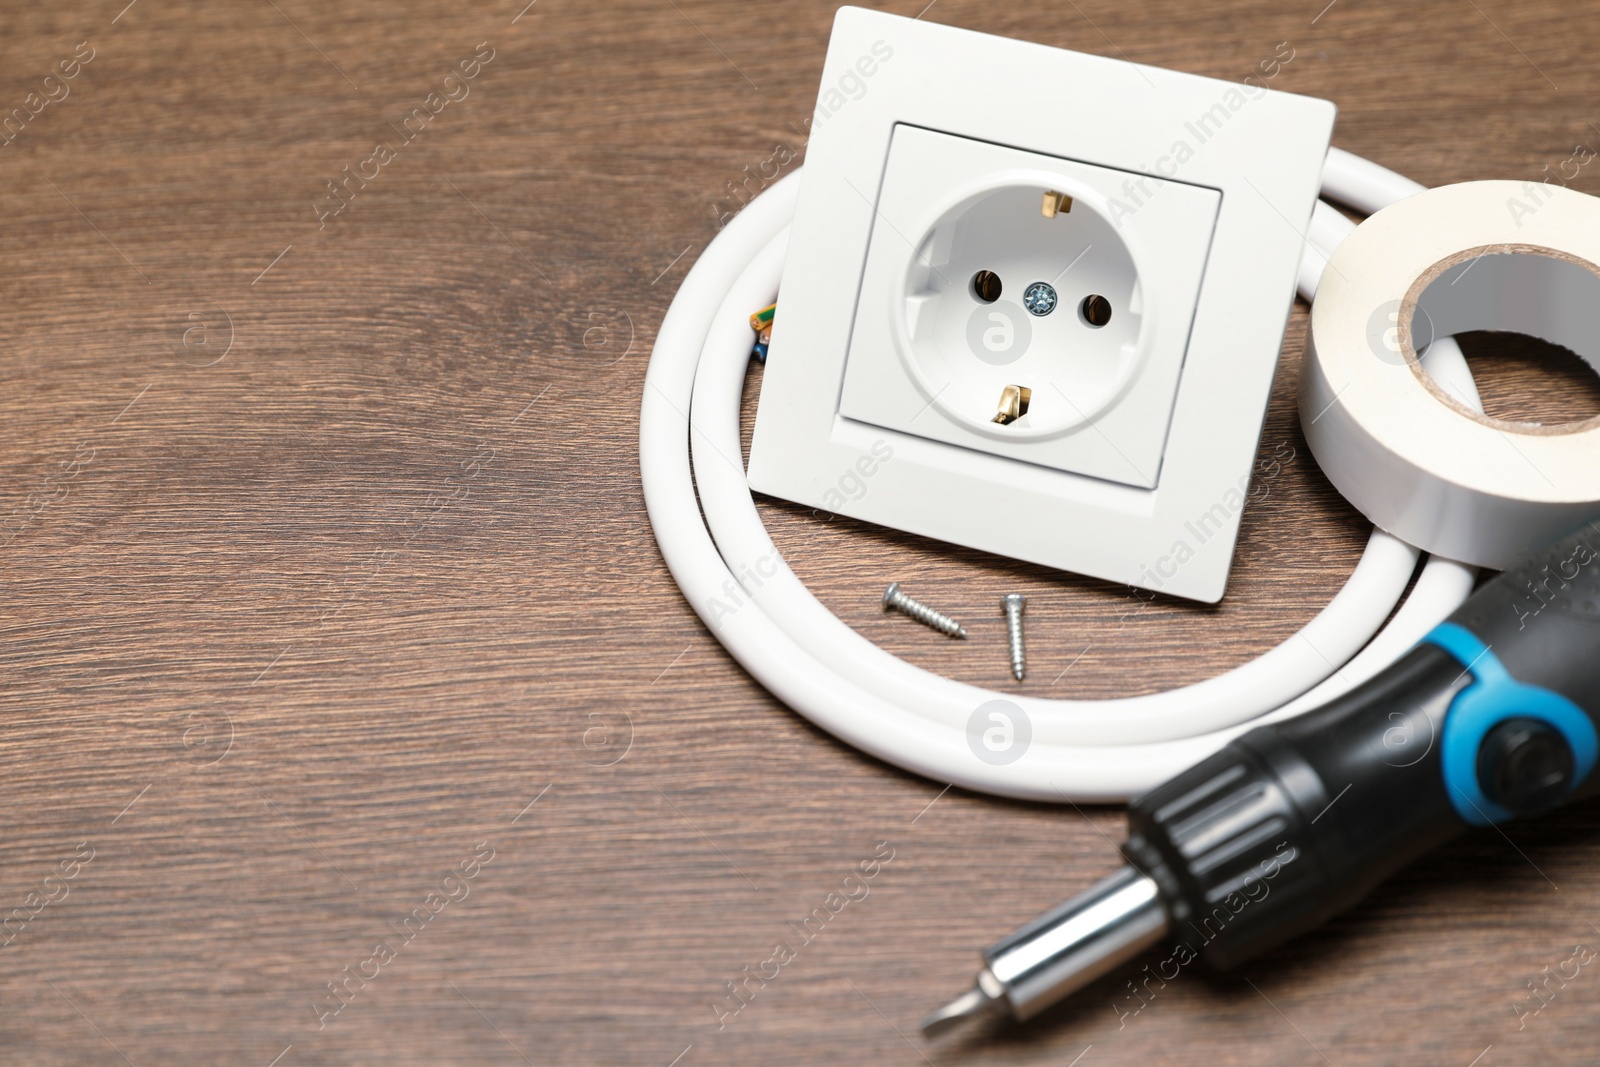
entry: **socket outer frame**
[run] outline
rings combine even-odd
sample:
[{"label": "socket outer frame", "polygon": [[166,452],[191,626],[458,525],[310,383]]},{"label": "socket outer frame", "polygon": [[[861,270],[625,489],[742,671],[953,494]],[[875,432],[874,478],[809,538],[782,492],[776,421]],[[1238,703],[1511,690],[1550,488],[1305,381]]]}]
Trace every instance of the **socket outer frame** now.
[{"label": "socket outer frame", "polygon": [[[835,16],[781,288],[782,326],[773,331],[747,472],[753,490],[836,513],[1026,561],[1196,600],[1216,603],[1224,592],[1271,384],[1294,295],[1299,262],[1337,109],[1326,101],[846,7]],[[1157,484],[1147,489],[1051,468],[849,419],[839,412],[858,299],[892,135],[900,123],[1150,177],[1158,173],[1219,192],[1221,200],[1176,391]],[[1059,107],[1034,107],[1046,89]],[[1182,143],[1190,154],[1170,171]]]}]

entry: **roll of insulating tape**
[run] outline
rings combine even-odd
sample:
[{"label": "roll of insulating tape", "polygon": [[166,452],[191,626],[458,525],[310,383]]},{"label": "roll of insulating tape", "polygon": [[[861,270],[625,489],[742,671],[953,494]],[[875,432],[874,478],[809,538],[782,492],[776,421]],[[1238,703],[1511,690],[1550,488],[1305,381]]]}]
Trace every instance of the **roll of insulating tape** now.
[{"label": "roll of insulating tape", "polygon": [[1542,183],[1479,181],[1431,189],[1383,209],[1358,226],[1331,257],[1315,298],[1299,402],[1302,426],[1314,455],[1335,487],[1377,526],[1431,553],[1496,569],[1600,516],[1600,417],[1561,423],[1512,422],[1485,417],[1429,378],[1417,357],[1432,341],[1468,331],[1515,331],[1567,347],[1600,371],[1600,199]]}]

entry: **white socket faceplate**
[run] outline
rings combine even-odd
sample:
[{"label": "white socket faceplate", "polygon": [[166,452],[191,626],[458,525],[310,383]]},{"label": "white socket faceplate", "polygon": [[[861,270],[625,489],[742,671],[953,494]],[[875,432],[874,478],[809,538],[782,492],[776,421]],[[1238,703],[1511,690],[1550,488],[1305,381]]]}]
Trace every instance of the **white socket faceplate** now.
[{"label": "white socket faceplate", "polygon": [[[1048,467],[1149,488],[1155,486],[1177,384],[1220,198],[1215,190],[1170,181],[1139,210],[1113,222],[1111,203],[1133,177],[1126,173],[899,124],[894,129],[854,321],[839,413],[847,418]],[[1006,425],[993,422],[1001,392],[1010,384],[1030,389],[1029,413]],[[1046,191],[1071,196],[1071,210],[1045,217],[1041,205]],[[990,302],[975,293],[974,278],[985,270],[998,282],[1001,295]],[[1084,302],[1098,295],[1111,319],[1098,327],[1085,316]],[[1051,302],[1042,315],[1026,310],[1024,296],[1037,285]]]},{"label": "white socket faceplate", "polygon": [[[1335,111],[1325,102],[846,7],[835,18],[781,290],[747,473],[753,489],[814,507],[1037,563],[1205,601],[1220,600]],[[1028,414],[1005,425],[992,421],[1007,384],[1032,390]],[[1047,315],[1024,311],[1023,295],[1034,282],[1048,282],[1057,300]],[[979,269],[999,275],[1001,296],[989,303],[972,286]],[[1084,318],[1082,300],[1105,297],[1111,318],[1098,328]],[[1041,200],[1047,190],[1073,197],[1071,211],[1045,218]]]}]

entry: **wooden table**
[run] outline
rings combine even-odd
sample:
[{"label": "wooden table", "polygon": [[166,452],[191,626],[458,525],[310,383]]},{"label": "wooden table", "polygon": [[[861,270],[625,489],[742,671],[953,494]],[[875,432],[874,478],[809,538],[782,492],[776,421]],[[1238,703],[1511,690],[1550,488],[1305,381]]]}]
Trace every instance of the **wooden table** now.
[{"label": "wooden table", "polygon": [[[1534,1016],[1527,984],[1600,937],[1600,825],[1594,805],[1457,843],[1394,879],[1354,912],[1225,982],[1186,972],[1133,1016],[1121,972],[1035,1025],[990,1043],[921,1044],[914,1021],[969,980],[980,946],[1112,869],[1122,813],[1003,802],[918,779],[856,754],[778,705],[731,662],[682,601],[651,540],[636,474],[636,420],[649,345],[676,286],[736,203],[729,185],[803,146],[832,6],[694,0],[335,4],[71,1],[5,5],[0,107],[25,109],[1,148],[0,533],[0,910],[0,1062],[23,1064],[944,1064],[1593,1063],[1600,1034],[1600,971],[1586,966]],[[973,682],[1008,689],[998,596],[1028,593],[1033,693],[1090,697],[1167,688],[1242,663],[1297,629],[1342,582],[1365,538],[1362,520],[1324,484],[1292,410],[1306,318],[1295,310],[1261,448],[1284,462],[1245,518],[1228,599],[1216,609],[1156,598],[773,503],[763,508],[780,548],[826,603],[863,633],[910,660]],[[1337,142],[1432,184],[1487,177],[1536,179],[1599,142],[1594,5],[1505,2],[1136,5],[1105,0],[1019,5],[942,0],[924,18],[1225,78],[1241,79],[1285,42],[1294,55],[1274,84],[1339,102]],[[1478,365],[1495,411],[1600,410],[1600,389],[1575,360],[1526,344]],[[877,609],[890,578],[973,625],[961,646]],[[796,924],[876,855],[871,888],[805,943]],[[795,955],[733,1014],[726,983],[760,971],[782,941]],[[1591,166],[1571,186],[1600,190]]]}]

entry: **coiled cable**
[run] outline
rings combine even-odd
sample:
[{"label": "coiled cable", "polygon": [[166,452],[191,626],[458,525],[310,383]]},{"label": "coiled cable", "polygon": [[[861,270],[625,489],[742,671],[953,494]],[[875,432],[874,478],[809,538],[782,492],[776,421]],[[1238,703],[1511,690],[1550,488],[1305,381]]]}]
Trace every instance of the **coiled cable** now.
[{"label": "coiled cable", "polygon": [[[755,198],[713,241],[688,273],[663,320],[647,371],[640,427],[641,472],[646,505],[662,555],[689,603],[734,658],[782,702],[837,737],[883,760],[944,783],[1005,796],[1059,802],[1126,800],[1182,770],[1251,727],[1316,707],[1383,670],[1466,598],[1475,579],[1471,567],[1429,557],[1404,604],[1394,610],[1422,555],[1417,549],[1375,528],[1347,584],[1305,627],[1255,660],[1201,682],[1156,694],[1103,700],[1054,700],[982,689],[922,670],[879,648],[828,611],[789,569],[761,523],[741,462],[739,403],[750,352],[749,311],[772,302],[776,294],[799,187],[798,169]],[[1424,188],[1390,170],[1332,148],[1323,175],[1323,195],[1369,213]],[[1000,766],[978,758],[966,737],[974,711],[996,699],[1010,702],[1026,717],[1030,739],[1019,758]],[[1329,255],[1354,225],[1332,206],[1317,202],[1299,275],[1300,294],[1310,301]],[[1474,406],[1478,397],[1460,350],[1452,339],[1440,339],[1423,356],[1430,375]]]}]

